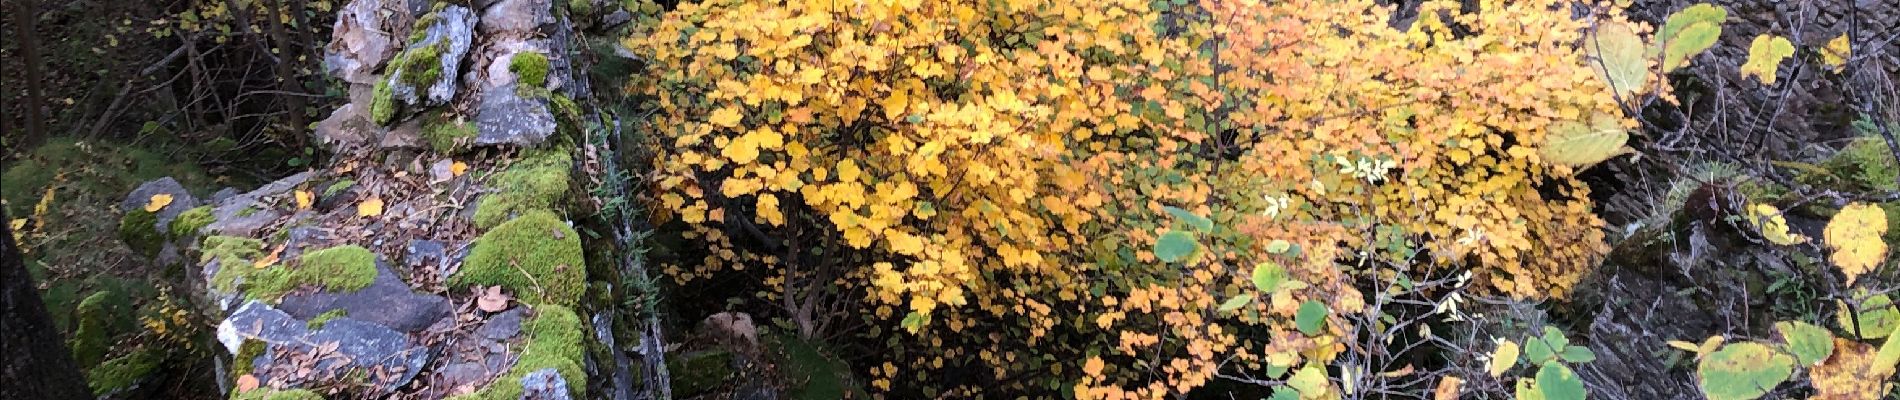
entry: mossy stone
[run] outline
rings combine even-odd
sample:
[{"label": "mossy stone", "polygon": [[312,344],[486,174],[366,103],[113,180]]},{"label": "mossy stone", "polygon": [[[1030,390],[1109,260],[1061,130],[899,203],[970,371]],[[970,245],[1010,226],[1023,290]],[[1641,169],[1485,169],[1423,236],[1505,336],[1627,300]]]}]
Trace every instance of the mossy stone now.
[{"label": "mossy stone", "polygon": [[76,308],[77,326],[70,341],[75,360],[81,367],[94,365],[101,362],[114,343],[112,339],[118,334],[129,332],[135,327],[131,311],[132,307],[130,301],[124,293],[111,289],[95,292],[80,302]]},{"label": "mossy stone", "polygon": [[457,396],[456,399],[509,400],[520,398],[523,389],[519,381],[530,373],[552,367],[564,378],[568,380],[568,387],[574,398],[585,398],[586,386],[584,371],[582,367],[585,335],[586,331],[578,315],[569,307],[545,304],[534,307],[536,315],[531,319],[523,323],[523,332],[527,338],[518,360],[507,372],[487,387],[466,396]]},{"label": "mossy stone", "polygon": [[246,339],[240,345],[238,350],[233,358],[233,365],[230,372],[231,376],[234,380],[239,377],[253,373],[255,367],[254,362],[255,358],[262,355],[266,351],[268,347],[266,343],[260,340],[254,339]]},{"label": "mossy stone", "polygon": [[240,282],[249,281],[251,276],[258,271],[250,265],[256,259],[263,256],[263,241],[251,238],[219,235],[205,238],[200,246],[201,254],[200,263],[208,263],[215,260],[220,263],[219,271],[212,278],[211,287],[222,292],[236,292]]},{"label": "mossy stone", "polygon": [[518,87],[523,88],[542,88],[546,87],[550,64],[546,55],[536,52],[522,52],[514,55],[509,64],[510,71],[516,75]]},{"label": "mossy stone", "polygon": [[157,228],[157,214],[140,209],[135,209],[127,212],[120,222],[119,231],[120,238],[131,250],[148,257],[155,257],[162,247],[166,238]]},{"label": "mossy stone", "polygon": [[165,357],[160,351],[149,348],[140,348],[127,355],[105,361],[87,372],[87,381],[95,394],[104,394],[130,387],[156,371]]},{"label": "mossy stone", "polygon": [[545,150],[522,159],[496,175],[490,182],[490,186],[499,191],[485,196],[478,204],[473,220],[477,227],[485,229],[497,226],[512,216],[534,210],[553,210],[569,190],[571,181],[570,174],[572,159],[567,153],[555,150]]},{"label": "mossy stone", "polygon": [[480,133],[476,126],[462,118],[452,116],[446,112],[437,112],[424,120],[421,135],[423,139],[429,143],[432,149],[439,153],[452,153],[459,150]]},{"label": "mossy stone", "polygon": [[207,205],[185,211],[172,221],[170,225],[171,234],[173,238],[188,238],[196,235],[198,231],[216,221],[212,207]]},{"label": "mossy stone", "polygon": [[734,372],[731,366],[732,355],[726,350],[714,350],[683,355],[685,356],[668,359],[668,370],[672,372],[672,391],[675,396],[687,397],[711,392],[722,387]]},{"label": "mossy stone", "polygon": [[333,309],[316,315],[306,322],[307,329],[316,330],[321,329],[326,323],[337,318],[345,317],[348,315],[347,310],[341,309]]},{"label": "mossy stone", "polygon": [[376,255],[363,247],[352,245],[344,245],[305,253],[300,259],[296,268],[280,265],[264,269],[250,277],[248,293],[251,298],[275,300],[301,286],[310,285],[333,291],[352,292],[368,287],[374,281],[377,271],[375,265]]},{"label": "mossy stone", "polygon": [[283,390],[279,390],[264,388],[260,388],[243,393],[238,393],[234,392],[231,397],[232,400],[325,400],[323,396],[315,392],[305,389]]},{"label": "mossy stone", "polygon": [[461,268],[448,279],[450,287],[466,287],[470,285],[499,285],[525,299],[537,299],[541,302],[563,305],[577,304],[585,289],[585,268],[583,252],[578,234],[557,216],[547,211],[532,211],[500,225],[478,238]]},{"label": "mossy stone", "polygon": [[394,98],[393,90],[387,80],[381,80],[375,86],[373,90],[370,108],[371,116],[374,123],[378,125],[387,125],[393,121],[398,107]]}]

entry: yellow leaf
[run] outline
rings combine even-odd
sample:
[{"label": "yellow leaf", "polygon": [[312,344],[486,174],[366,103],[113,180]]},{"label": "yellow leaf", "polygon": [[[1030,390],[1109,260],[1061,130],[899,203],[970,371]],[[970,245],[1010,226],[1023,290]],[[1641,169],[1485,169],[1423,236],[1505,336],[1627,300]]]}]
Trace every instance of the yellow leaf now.
[{"label": "yellow leaf", "polygon": [[1769,204],[1752,204],[1748,209],[1748,221],[1758,229],[1766,240],[1772,243],[1780,245],[1791,245],[1806,242],[1807,238],[1802,235],[1790,233],[1789,228],[1780,210]]},{"label": "yellow leaf", "polygon": [[1828,224],[1824,230],[1824,238],[1828,247],[1834,250],[1829,259],[1839,267],[1847,279],[1846,283],[1851,286],[1859,275],[1870,272],[1886,258],[1888,247],[1881,238],[1889,226],[1885,214],[1879,207],[1863,203],[1855,203],[1843,208]]},{"label": "yellow leaf", "polygon": [[296,205],[298,209],[310,209],[313,204],[313,193],[307,190],[295,190],[294,194]]},{"label": "yellow leaf", "polygon": [[276,263],[280,260],[281,252],[285,249],[286,245],[278,245],[272,252],[261,258],[253,262],[253,268],[264,268]]},{"label": "yellow leaf", "polygon": [[1600,112],[1593,115],[1588,124],[1580,121],[1561,121],[1551,124],[1546,141],[1541,148],[1544,158],[1555,163],[1576,166],[1585,166],[1594,164],[1628,151],[1624,145],[1627,140],[1628,135],[1615,116]]},{"label": "yellow leaf", "polygon": [[148,212],[156,212],[172,203],[173,201],[173,194],[156,194],[151,196],[148,202],[144,207],[144,210]]},{"label": "yellow leaf", "polygon": [[1101,377],[1102,372],[1105,367],[1105,362],[1098,356],[1088,358],[1083,367],[1083,372],[1090,377]]},{"label": "yellow leaf", "polygon": [[1810,380],[1816,392],[1809,400],[1878,400],[1886,392],[1892,389],[1891,377],[1887,376],[1875,366],[1876,356],[1873,346],[1844,338],[1834,338],[1835,351],[1817,367],[1809,369]]},{"label": "yellow leaf", "polygon": [[378,197],[373,197],[358,204],[358,215],[365,217],[372,217],[381,215],[383,213],[384,201]]},{"label": "yellow leaf", "polygon": [[1588,47],[1595,51],[1597,59],[1591,66],[1601,79],[1619,93],[1626,95],[1640,92],[1647,83],[1649,76],[1649,61],[1645,54],[1645,46],[1641,38],[1637,36],[1633,28],[1626,23],[1611,21],[1598,26]]},{"label": "yellow leaf", "polygon": [[1824,64],[1836,72],[1840,71],[1847,61],[1852,55],[1850,38],[1844,33],[1829,41],[1825,47],[1820,51]]},{"label": "yellow leaf", "polygon": [[456,161],[451,164],[450,169],[452,176],[460,176],[464,174],[469,167],[465,162]]},{"label": "yellow leaf", "polygon": [[894,90],[892,94],[879,103],[883,109],[887,118],[891,120],[897,120],[903,113],[906,107],[909,103],[909,98],[907,92],[900,90]]},{"label": "yellow leaf", "polygon": [[1794,47],[1788,39],[1777,36],[1764,34],[1756,37],[1751,44],[1747,61],[1741,66],[1740,71],[1743,75],[1755,76],[1765,85],[1772,85],[1775,81],[1779,63],[1794,53]]},{"label": "yellow leaf", "polygon": [[723,127],[734,127],[738,125],[742,118],[740,111],[736,106],[727,106],[714,111],[710,116],[709,121],[714,124]]},{"label": "yellow leaf", "polygon": [[1507,340],[1500,342],[1492,354],[1488,369],[1491,376],[1497,377],[1512,367],[1517,362],[1520,355],[1520,348],[1518,344],[1513,341]]}]

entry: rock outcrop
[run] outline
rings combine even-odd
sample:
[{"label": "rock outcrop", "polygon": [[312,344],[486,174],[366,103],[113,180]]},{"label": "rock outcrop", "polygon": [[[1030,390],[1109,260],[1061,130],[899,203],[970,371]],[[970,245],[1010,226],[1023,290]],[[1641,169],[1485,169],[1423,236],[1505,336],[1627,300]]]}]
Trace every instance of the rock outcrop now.
[{"label": "rock outcrop", "polygon": [[[415,0],[353,0],[342,6],[325,59],[325,70],[349,86],[350,101],[315,126],[314,134],[333,151],[329,163],[247,192],[221,192],[207,205],[170,179],[151,182],[127,196],[125,229],[189,266],[194,296],[210,306],[223,356],[221,381],[232,394],[313,393],[335,398],[585,398],[597,372],[589,366],[614,365],[616,360],[588,354],[589,342],[611,339],[611,318],[582,319],[575,310],[603,311],[587,295],[595,278],[571,217],[588,212],[579,190],[589,179],[575,97],[586,94],[585,82],[575,78],[572,4],[588,4],[587,16],[613,15],[607,2],[533,0],[485,0],[446,3]],[[168,195],[173,203],[144,213],[150,196]]]}]

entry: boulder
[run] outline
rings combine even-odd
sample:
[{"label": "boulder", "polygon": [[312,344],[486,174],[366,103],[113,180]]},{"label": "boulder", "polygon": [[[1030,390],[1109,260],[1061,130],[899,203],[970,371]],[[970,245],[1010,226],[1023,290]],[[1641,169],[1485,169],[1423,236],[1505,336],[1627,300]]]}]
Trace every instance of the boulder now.
[{"label": "boulder", "polygon": [[421,33],[412,33],[410,37],[420,39],[409,43],[390,66],[387,81],[392,96],[411,106],[434,106],[448,103],[456,95],[460,65],[470,49],[476,17],[468,8],[457,5],[449,5],[419,19],[414,29],[422,29]]},{"label": "boulder", "polygon": [[383,326],[397,331],[412,332],[421,331],[450,314],[452,308],[448,300],[440,296],[416,292],[392,273],[380,258],[376,261],[377,275],[370,286],[354,292],[340,293],[324,291],[287,294],[278,306],[283,311],[295,318],[308,319],[332,310],[342,310],[350,318]]},{"label": "boulder", "polygon": [[264,343],[267,349],[252,360],[253,374],[262,382],[283,382],[293,387],[303,383],[325,382],[340,379],[354,371],[362,370],[378,393],[390,393],[411,380],[427,363],[430,354],[426,347],[417,345],[406,335],[377,324],[346,317],[333,319],[312,331],[305,322],[260,302],[250,301],[219,324],[216,337],[235,356],[246,340],[256,340]]},{"label": "boulder", "polygon": [[566,379],[563,378],[555,368],[544,368],[525,375],[519,381],[522,387],[522,393],[519,399],[528,400],[571,400]]},{"label": "boulder", "polygon": [[543,142],[556,131],[557,123],[546,99],[524,97],[517,93],[515,85],[509,84],[484,91],[478,110],[476,120],[478,132],[475,142],[478,146],[508,145],[532,146]]},{"label": "boulder", "polygon": [[168,232],[170,222],[185,211],[199,206],[201,203],[194,197],[177,181],[169,176],[143,183],[127,195],[120,205],[121,209],[127,211],[138,210],[143,211],[155,195],[171,195],[170,203],[156,211],[156,224],[155,229],[159,232]]},{"label": "boulder", "polygon": [[391,35],[393,23],[386,18],[384,0],[354,0],[338,9],[337,20],[333,26],[332,40],[325,48],[324,70],[331,75],[348,82],[357,83],[374,83],[377,71],[394,55],[399,44]]},{"label": "boulder", "polygon": [[487,2],[489,5],[484,6],[479,27],[481,34],[486,37],[517,36],[527,36],[533,33],[546,33],[543,29],[549,28],[556,23],[552,10],[552,0],[500,0]]}]

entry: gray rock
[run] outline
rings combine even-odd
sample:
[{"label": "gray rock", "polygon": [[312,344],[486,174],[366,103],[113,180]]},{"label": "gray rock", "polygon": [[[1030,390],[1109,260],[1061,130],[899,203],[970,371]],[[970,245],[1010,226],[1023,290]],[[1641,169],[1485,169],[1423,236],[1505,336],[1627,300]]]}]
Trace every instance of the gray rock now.
[{"label": "gray rock", "polygon": [[482,79],[479,83],[484,91],[491,90],[517,82],[518,78],[511,68],[514,58],[522,53],[539,53],[549,58],[550,64],[547,87],[556,87],[564,78],[559,75],[565,71],[555,68],[555,62],[565,63],[558,55],[552,54],[551,48],[552,42],[548,40],[534,39],[500,39],[484,48],[483,57],[491,60],[480,75]]},{"label": "gray rock", "polygon": [[[383,134],[379,143],[379,148],[390,149],[423,149],[425,145],[421,137],[423,119],[415,118],[404,122],[389,130]],[[445,77],[444,81],[451,81]]]},{"label": "gray rock", "polygon": [[338,149],[357,146],[367,142],[370,137],[380,130],[362,110],[368,103],[363,103],[364,107],[360,107],[355,102],[338,108],[329,117],[318,123],[315,129],[315,134],[320,141],[329,145],[334,149]]},{"label": "gray rock", "polygon": [[467,385],[472,389],[485,382],[492,376],[492,371],[480,362],[461,362],[445,366],[438,369],[435,384],[438,388],[453,392],[459,387]]},{"label": "gray rock", "polygon": [[165,177],[143,183],[127,195],[120,205],[122,210],[143,210],[146,205],[150,203],[152,197],[161,194],[172,195],[172,202],[156,212],[157,218],[156,230],[160,232],[167,232],[170,222],[183,212],[199,206],[200,202],[189,193],[181,184],[171,177]]},{"label": "gray rock", "polygon": [[[391,392],[413,379],[428,361],[429,353],[426,347],[417,345],[407,336],[381,325],[346,317],[331,320],[315,331],[308,329],[305,323],[260,302],[251,301],[218,325],[218,338],[233,355],[244,340],[259,340],[266,344],[267,350],[254,361],[254,374],[264,381],[280,380],[300,384],[345,378],[350,370],[381,370],[387,374],[368,373],[371,384],[383,393]],[[310,355],[327,346],[334,346],[334,353],[319,357],[309,367],[315,373],[295,376],[279,373],[291,369],[273,368],[277,364],[289,361],[275,358],[283,351]]]},{"label": "gray rock", "polygon": [[285,296],[278,307],[293,317],[307,319],[332,310],[343,310],[349,318],[377,324],[397,331],[410,332],[421,331],[450,314],[452,308],[448,300],[440,296],[416,292],[394,275],[380,259],[376,262],[379,273],[371,285],[355,292],[341,293],[322,291],[311,293],[295,293]]},{"label": "gray rock", "polygon": [[229,187],[225,187],[214,193],[210,196],[208,202],[211,203],[218,203],[235,196],[239,194],[236,188]]},{"label": "gray rock", "polygon": [[522,377],[519,381],[523,389],[520,399],[527,400],[571,400],[567,382],[555,369],[550,367],[534,371]]},{"label": "gray rock", "polygon": [[419,21],[429,21],[423,32],[421,40],[408,44],[398,57],[418,57],[433,50],[435,58],[427,60],[411,60],[405,62],[423,62],[436,63],[431,69],[439,69],[440,73],[434,82],[426,82],[427,88],[419,88],[409,85],[402,69],[395,69],[389,73],[387,78],[393,96],[410,106],[434,106],[448,103],[456,94],[460,65],[470,49],[476,17],[468,8],[457,5],[448,5]]},{"label": "gray rock", "polygon": [[516,91],[516,85],[510,84],[484,91],[476,120],[478,131],[475,144],[479,146],[507,145],[531,146],[541,143],[556,131],[556,122],[546,99],[521,97]]},{"label": "gray rock", "polygon": [[500,0],[491,2],[483,8],[479,29],[484,36],[504,36],[508,35],[525,36],[535,33],[547,33],[541,29],[551,27],[556,21],[552,12],[552,0]]},{"label": "gray rock", "polygon": [[495,340],[506,340],[514,337],[520,333],[524,316],[524,308],[518,307],[513,309],[505,311],[494,316],[475,332],[479,337]]},{"label": "gray rock", "polygon": [[283,194],[306,182],[315,175],[315,171],[308,171],[289,176],[246,193],[230,197],[214,204],[213,214],[217,221],[209,225],[205,228],[220,235],[256,237],[258,232],[282,216],[280,212],[271,209],[260,203],[261,199]]},{"label": "gray rock", "polygon": [[332,40],[326,47],[324,66],[326,72],[344,81],[356,83],[375,83],[375,74],[395,53],[398,43],[391,36],[394,26],[382,11],[386,8],[383,0],[353,0],[338,10],[337,20],[333,26]]},{"label": "gray rock", "polygon": [[450,243],[432,240],[413,240],[407,248],[403,263],[413,271],[426,270],[433,271],[440,276],[447,276],[452,272],[448,270],[451,266],[460,264],[460,260],[467,256],[468,247],[457,243]]}]

